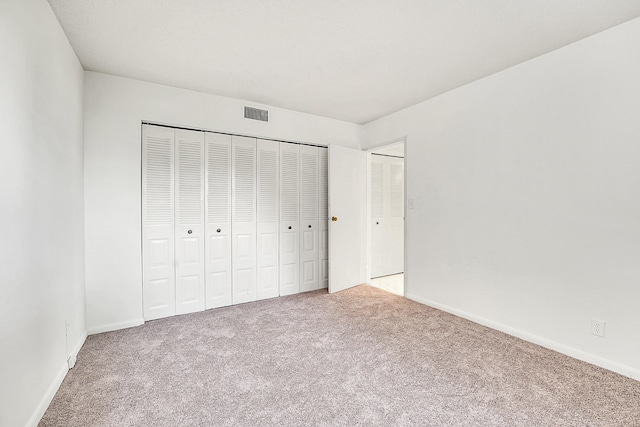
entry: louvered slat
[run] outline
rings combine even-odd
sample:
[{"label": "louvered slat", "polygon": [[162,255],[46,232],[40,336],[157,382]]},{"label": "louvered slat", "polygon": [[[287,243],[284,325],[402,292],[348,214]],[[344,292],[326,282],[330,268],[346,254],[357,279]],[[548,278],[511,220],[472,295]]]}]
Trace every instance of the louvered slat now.
[{"label": "louvered slat", "polygon": [[271,150],[262,149],[258,152],[260,167],[260,173],[258,179],[258,195],[259,201],[258,205],[259,209],[258,217],[260,222],[274,222],[278,220],[277,190],[277,158],[278,152]]},{"label": "louvered slat", "polygon": [[301,167],[300,174],[301,172],[300,207],[301,220],[317,220],[318,212],[318,162],[317,149],[313,148],[311,151],[303,150],[300,155]]},{"label": "louvered slat", "polygon": [[326,223],[328,216],[328,165],[327,152],[326,148],[320,148],[319,151],[319,219],[322,223]]},{"label": "louvered slat", "polygon": [[179,224],[186,224],[201,223],[203,214],[202,157],[202,146],[200,141],[194,141],[183,139],[177,139],[178,188],[178,220]]},{"label": "louvered slat", "polygon": [[281,221],[297,221],[299,217],[299,189],[298,166],[298,152],[285,151],[281,151],[281,192],[280,196],[281,200]]},{"label": "louvered slat", "polygon": [[255,172],[256,168],[255,163],[255,147],[234,146],[235,153],[233,169],[235,178],[234,199],[234,222],[255,222],[255,195],[256,177]]},{"label": "louvered slat", "polygon": [[229,167],[230,161],[230,144],[213,141],[208,141],[208,157],[207,162],[208,182],[208,223],[226,223],[230,221],[230,208],[229,204],[230,196],[230,172]]},{"label": "louvered slat", "polygon": [[145,193],[145,210],[146,214],[145,223],[150,226],[159,225],[172,225],[173,200],[172,157],[172,139],[147,136],[145,140],[145,148],[146,152],[145,165],[145,187],[143,190]]}]

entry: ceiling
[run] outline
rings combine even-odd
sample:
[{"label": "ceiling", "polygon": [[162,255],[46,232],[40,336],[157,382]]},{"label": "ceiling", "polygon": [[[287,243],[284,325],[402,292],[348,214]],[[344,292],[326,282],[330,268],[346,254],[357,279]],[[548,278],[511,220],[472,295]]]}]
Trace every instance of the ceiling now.
[{"label": "ceiling", "polygon": [[246,0],[48,0],[85,69],[281,107],[356,123],[365,123],[417,103],[640,16],[639,0]]}]

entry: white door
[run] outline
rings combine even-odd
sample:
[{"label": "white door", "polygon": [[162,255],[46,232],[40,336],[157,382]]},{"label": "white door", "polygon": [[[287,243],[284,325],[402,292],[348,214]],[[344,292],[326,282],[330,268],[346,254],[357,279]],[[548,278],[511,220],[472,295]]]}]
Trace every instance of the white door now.
[{"label": "white door", "polygon": [[175,133],[176,155],[175,163],[176,221],[175,227],[176,259],[176,314],[182,314],[205,310],[204,269],[204,175],[203,170],[204,148],[204,133],[199,131],[180,130],[176,128]]},{"label": "white door", "polygon": [[299,145],[283,143],[280,147],[280,295],[288,295],[300,292],[299,277],[299,240],[299,227],[300,223],[299,216]]},{"label": "white door", "polygon": [[329,276],[328,259],[328,170],[328,157],[327,148],[321,147],[319,150],[319,233],[318,237],[319,251],[319,265],[318,263],[319,272],[320,288],[327,288]]},{"label": "white door", "polygon": [[206,176],[205,183],[206,189],[205,210],[206,214],[205,241],[205,283],[206,309],[232,305],[231,235],[231,136],[227,135],[207,132],[205,136],[205,170]]},{"label": "white door", "polygon": [[371,260],[372,258],[371,273],[371,277],[379,277],[385,275],[385,253],[386,247],[385,242],[387,233],[386,232],[385,206],[387,201],[384,182],[385,174],[385,157],[376,155],[371,155],[370,170],[370,185],[371,239]]},{"label": "white door", "polygon": [[279,202],[278,198],[279,180],[279,142],[263,140],[257,140],[257,286],[257,300],[279,296]]},{"label": "white door", "polygon": [[328,158],[329,172],[328,176],[329,186],[329,214],[332,218],[329,229],[329,292],[335,292],[364,283],[366,278],[366,153],[362,151],[334,145],[329,145]]},{"label": "white door", "polygon": [[232,136],[232,264],[233,276],[232,280],[233,294],[233,304],[255,301],[256,297],[256,150],[256,139],[246,137]]},{"label": "white door", "polygon": [[318,242],[318,215],[319,211],[318,206],[319,201],[318,186],[318,147],[300,146],[300,292],[319,289],[318,265],[319,261]]},{"label": "white door", "polygon": [[174,243],[174,130],[163,127],[144,125],[142,131],[142,161],[143,261],[143,314],[145,321],[175,315],[175,266]]}]

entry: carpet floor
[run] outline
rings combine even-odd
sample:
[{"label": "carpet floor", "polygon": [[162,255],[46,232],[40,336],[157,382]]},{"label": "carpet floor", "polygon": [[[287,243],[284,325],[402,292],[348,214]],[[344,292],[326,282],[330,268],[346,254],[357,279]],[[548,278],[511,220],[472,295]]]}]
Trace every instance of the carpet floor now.
[{"label": "carpet floor", "polygon": [[334,294],[318,291],[147,322],[144,326],[90,336],[79,353],[76,366],[68,374],[39,426],[345,426],[368,425],[416,426],[640,426],[640,382],[579,361],[463,319],[366,285]]}]

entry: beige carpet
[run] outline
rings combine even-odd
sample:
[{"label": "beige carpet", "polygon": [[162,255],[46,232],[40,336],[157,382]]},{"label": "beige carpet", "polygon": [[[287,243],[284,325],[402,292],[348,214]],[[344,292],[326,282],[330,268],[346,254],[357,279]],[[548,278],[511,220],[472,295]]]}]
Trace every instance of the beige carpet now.
[{"label": "beige carpet", "polygon": [[352,426],[356,425],[445,426],[640,426],[640,383],[375,288],[362,286],[336,294],[320,291],[153,321],[140,327],[90,336],[79,355],[76,367],[70,371],[41,422],[40,426]]}]

